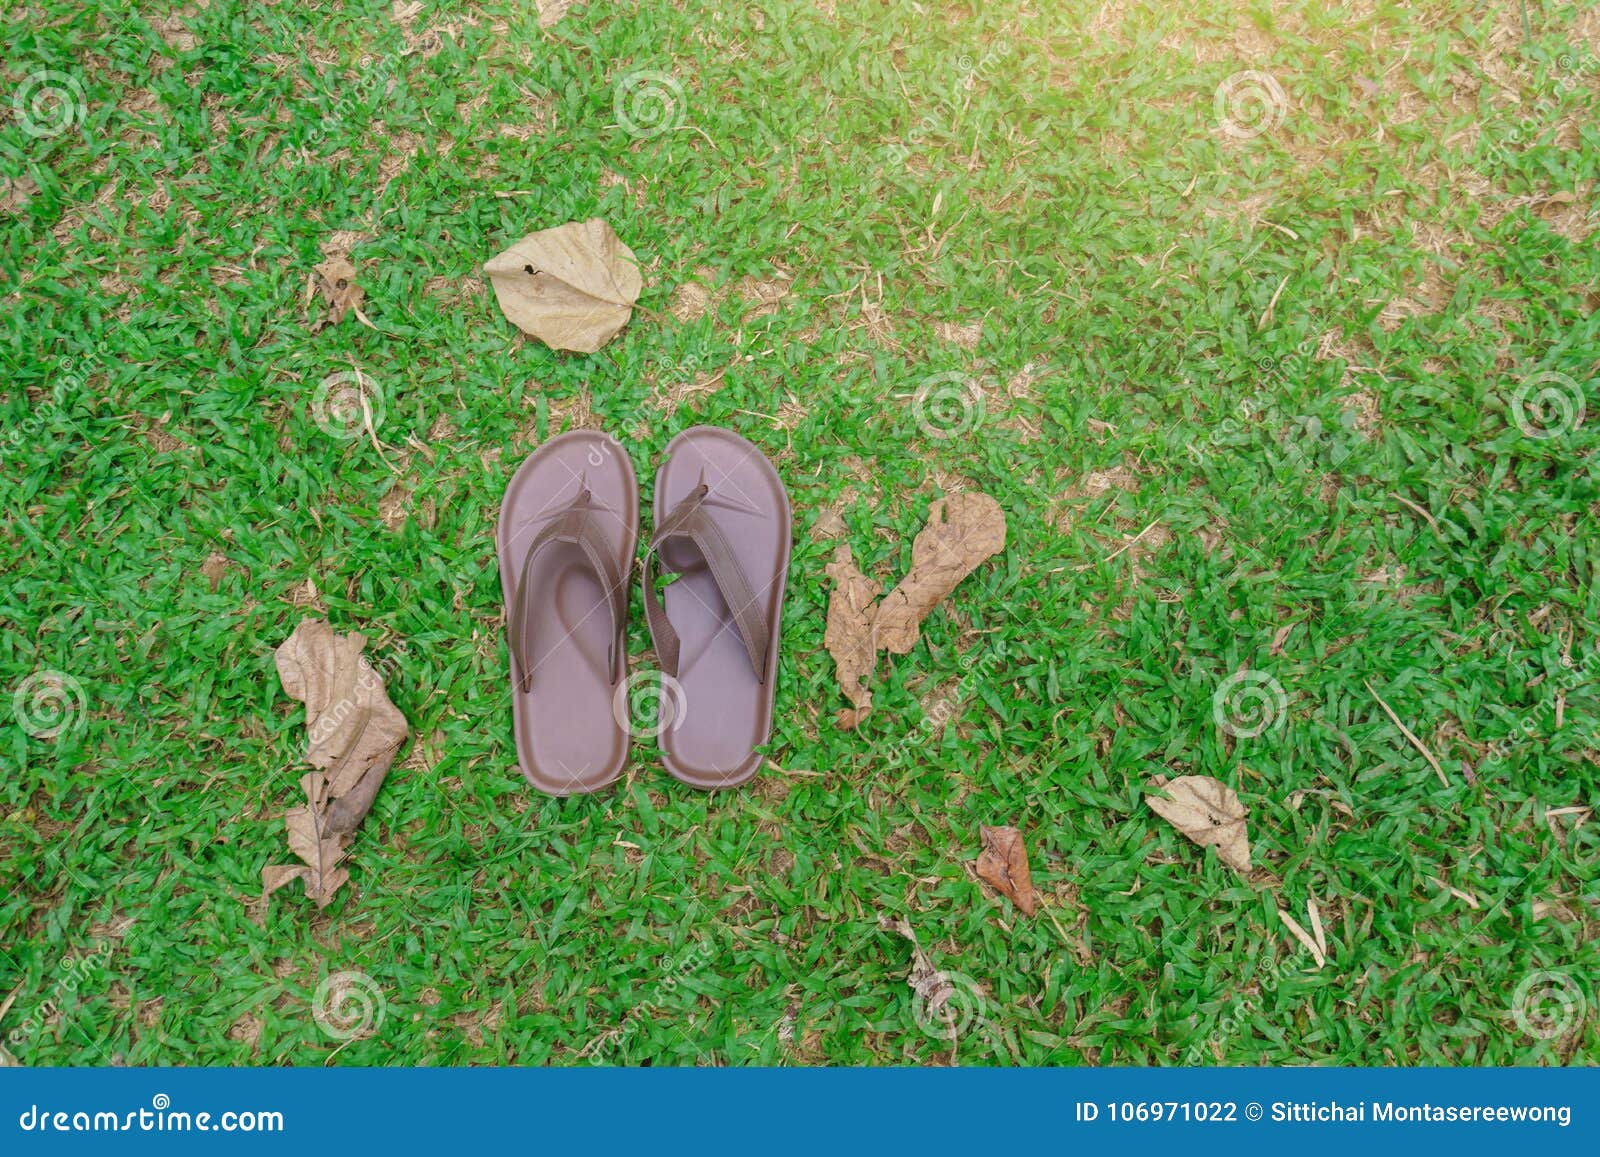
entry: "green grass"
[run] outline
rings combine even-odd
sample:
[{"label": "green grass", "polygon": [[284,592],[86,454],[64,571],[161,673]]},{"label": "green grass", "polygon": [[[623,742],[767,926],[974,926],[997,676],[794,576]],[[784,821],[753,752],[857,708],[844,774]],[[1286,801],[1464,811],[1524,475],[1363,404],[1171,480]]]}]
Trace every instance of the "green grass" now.
[{"label": "green grass", "polygon": [[[1596,799],[1600,235],[1597,14],[1565,3],[1194,6],[816,3],[589,5],[542,31],[530,4],[428,2],[405,33],[381,2],[174,8],[39,0],[6,10],[0,194],[0,480],[0,764],[0,1041],[23,1064],[1594,1063],[1600,1056],[1598,833]],[[797,508],[772,768],[746,789],[707,797],[666,777],[647,743],[613,791],[557,802],[528,790],[515,767],[493,525],[503,484],[540,439],[590,420],[624,439],[646,488],[668,438],[694,422],[732,426],[774,456]],[[271,651],[307,612],[366,635],[416,733],[357,839],[350,886],[321,914],[295,892],[254,903],[302,770],[303,710],[278,687]],[[919,648],[879,673],[876,714],[847,734],[822,634],[830,542],[811,530],[832,509],[865,568],[894,581],[933,497],[966,486],[993,493],[1010,515],[1009,547],[929,620]],[[642,309],[600,355],[561,356],[517,336],[479,282],[484,260],[533,228],[604,215],[648,267]],[[1178,836],[1141,803],[1152,774],[1216,775],[1247,803],[1257,871],[1245,879]],[[979,825],[1022,826],[1045,907],[1029,920],[974,879]],[[351,230],[369,318],[315,331],[304,291],[324,241]],[[323,431],[310,411],[318,382],[356,366],[383,391],[382,450]],[[957,986],[960,1046],[918,1025],[907,942],[878,926],[902,915]],[[1217,85],[1246,68],[1270,73],[1286,93],[1281,125],[1244,140],[1218,126]],[[682,125],[643,139],[617,125],[615,85],[641,69],[669,73],[683,90]],[[918,383],[951,372],[982,385],[982,423],[959,437],[930,438],[912,416]],[[336,1040],[311,1015],[319,982],[348,970],[367,974],[385,1013],[365,1036]],[[1285,708],[1259,736],[1230,736],[1212,712],[1220,682],[1245,668],[1275,679]],[[27,134],[9,95],[43,69],[81,85],[83,117],[59,136]],[[1584,396],[1589,420],[1535,439],[1514,421],[1519,382],[1557,372]],[[76,679],[83,707],[53,739],[12,723],[9,698],[38,671]],[[1548,969],[1586,996],[1550,1040],[1517,1023],[1518,985]],[[1330,957],[1319,971],[1278,920],[1320,903]],[[777,311],[756,317],[736,288],[743,278],[793,278]],[[679,319],[673,291],[700,276],[717,295],[703,317]],[[1442,764],[1442,781],[1376,703],[1368,682]],[[939,324],[982,326],[971,349]]]}]

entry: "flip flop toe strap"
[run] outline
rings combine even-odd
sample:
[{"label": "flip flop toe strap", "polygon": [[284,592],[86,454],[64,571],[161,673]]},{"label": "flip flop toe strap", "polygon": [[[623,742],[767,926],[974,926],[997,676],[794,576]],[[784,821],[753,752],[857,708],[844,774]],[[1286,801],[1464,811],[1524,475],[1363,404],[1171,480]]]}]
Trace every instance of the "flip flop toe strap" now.
[{"label": "flip flop toe strap", "polygon": [[643,585],[646,616],[662,671],[673,678],[678,674],[682,641],[668,619],[665,604],[656,587],[655,571],[661,545],[672,538],[689,538],[703,554],[713,580],[736,625],[759,684],[766,683],[769,626],[746,575],[726,537],[704,506],[710,488],[701,482],[661,522],[649,546],[643,565]]},{"label": "flip flop toe strap", "polygon": [[533,600],[541,594],[530,580],[535,559],[551,544],[564,543],[578,546],[595,574],[606,590],[606,601],[611,627],[607,664],[610,680],[614,685],[622,679],[625,653],[622,641],[626,608],[626,577],[620,570],[614,557],[615,546],[604,537],[596,523],[596,515],[602,511],[591,504],[591,493],[586,489],[577,497],[569,508],[555,517],[533,541],[524,561],[514,597],[509,631],[512,654],[518,671],[517,690],[523,693],[531,691],[534,670],[531,633]]}]

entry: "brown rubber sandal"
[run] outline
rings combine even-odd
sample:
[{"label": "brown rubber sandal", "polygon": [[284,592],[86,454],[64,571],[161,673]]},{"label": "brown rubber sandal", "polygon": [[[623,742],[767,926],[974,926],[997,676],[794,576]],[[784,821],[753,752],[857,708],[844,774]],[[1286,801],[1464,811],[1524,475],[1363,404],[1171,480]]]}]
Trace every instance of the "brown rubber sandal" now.
[{"label": "brown rubber sandal", "polygon": [[[754,445],[729,430],[699,425],[673,438],[657,476],[654,500],[656,530],[643,565],[644,606],[666,686],[660,697],[660,744],[666,769],[678,780],[706,790],[736,786],[753,777],[763,760],[755,750],[770,737],[778,660],[781,610],[791,547],[791,512],[787,493],[773,466]],[[656,562],[679,577],[658,594],[655,579]]]},{"label": "brown rubber sandal", "polygon": [[523,774],[536,789],[557,796],[595,791],[617,780],[625,764],[630,736],[626,717],[613,708],[626,675],[625,625],[632,558],[637,545],[638,488],[630,460],[614,439],[591,430],[577,430],[555,437],[531,454],[508,483],[496,534],[510,652],[515,743]]}]

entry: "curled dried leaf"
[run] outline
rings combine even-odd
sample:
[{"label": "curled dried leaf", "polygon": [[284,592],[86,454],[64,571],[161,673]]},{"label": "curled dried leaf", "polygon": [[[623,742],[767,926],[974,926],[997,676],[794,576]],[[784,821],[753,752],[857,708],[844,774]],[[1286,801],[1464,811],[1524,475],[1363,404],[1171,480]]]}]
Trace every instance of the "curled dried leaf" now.
[{"label": "curled dried leaf", "polygon": [[906,982],[925,1002],[930,1013],[937,1016],[953,993],[953,988],[947,976],[933,964],[931,957],[924,951],[913,928],[904,918],[892,917],[885,913],[879,913],[879,924],[882,929],[901,936],[910,942],[912,949],[912,963]]},{"label": "curled dried leaf", "polygon": [[1000,505],[991,497],[978,491],[950,495],[931,504],[928,522],[912,543],[913,568],[883,600],[876,617],[877,646],[894,654],[908,654],[919,638],[920,624],[947,595],[980,564],[1005,548],[1006,520]]},{"label": "curled dried leaf", "polygon": [[917,642],[921,621],[978,565],[1005,547],[1006,519],[998,503],[986,494],[970,492],[954,494],[931,504],[928,522],[913,542],[913,567],[899,585],[879,602],[880,584],[866,577],[855,564],[848,544],[840,543],[825,571],[834,584],[829,603],[825,643],[834,660],[841,689],[854,706],[838,713],[837,724],[846,731],[858,725],[871,709],[872,697],[862,683],[876,666],[876,651],[907,654]]},{"label": "curled dried leaf", "polygon": [[834,583],[827,612],[824,643],[834,661],[841,690],[854,706],[838,713],[838,725],[845,730],[854,729],[872,708],[872,695],[861,682],[875,667],[876,650],[873,633],[876,601],[882,586],[864,575],[856,566],[849,545],[840,542],[824,571]]},{"label": "curled dried leaf", "polygon": [[407,721],[387,696],[383,680],[364,657],[365,638],[359,632],[340,637],[321,619],[304,619],[274,654],[285,693],[306,703],[307,761],[315,769],[300,780],[308,802],[285,815],[289,847],[302,864],[269,866],[262,875],[266,896],[298,878],[308,894],[322,908],[350,876],[342,865],[355,829],[362,822],[408,733]]}]

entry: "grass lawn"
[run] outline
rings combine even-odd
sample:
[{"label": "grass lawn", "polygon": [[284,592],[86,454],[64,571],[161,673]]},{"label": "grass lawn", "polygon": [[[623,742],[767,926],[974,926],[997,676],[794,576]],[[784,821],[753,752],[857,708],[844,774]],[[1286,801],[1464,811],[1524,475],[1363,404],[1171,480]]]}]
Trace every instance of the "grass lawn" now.
[{"label": "grass lawn", "polygon": [[[0,766],[0,1044],[21,1064],[1574,1064],[1600,1060],[1600,826],[1591,815],[1600,778],[1600,455],[1600,8],[1554,0],[1143,5],[1065,0],[589,3],[544,28],[532,3],[141,3],[9,3],[0,124]],[[693,423],[728,425],[763,446],[785,478],[797,515],[771,767],[743,790],[706,796],[668,778],[647,741],[613,790],[560,801],[533,794],[517,771],[493,528],[504,482],[535,445],[564,429],[595,425],[623,439],[647,492],[666,441]],[[287,860],[281,816],[298,799],[305,712],[280,689],[271,652],[307,614],[364,635],[414,733],[355,843],[351,884],[321,913],[294,888],[259,902],[262,867]],[[849,733],[823,636],[827,560],[843,538],[867,572],[894,583],[933,498],[963,488],[990,492],[1009,514],[1009,545],[929,619],[916,651],[879,668],[874,714]],[[645,264],[646,291],[628,328],[596,356],[559,355],[515,332],[482,282],[482,263],[528,231],[603,216]],[[1248,806],[1254,871],[1235,873],[1143,804],[1154,774],[1216,776]],[[981,824],[1023,828],[1043,906],[1030,919],[975,877]],[[358,268],[365,316],[329,325],[307,291],[312,265],[341,252]],[[348,436],[318,400],[323,382],[357,372],[372,384],[376,436]],[[951,989],[940,1016],[907,985],[914,949],[881,918],[905,919]],[[1280,915],[1310,931],[1313,902],[1325,936],[1321,967]],[[637,592],[630,661],[652,666]]]}]

